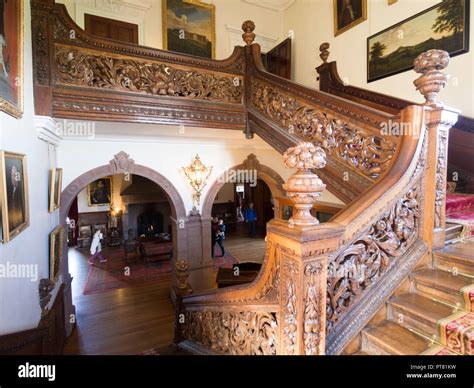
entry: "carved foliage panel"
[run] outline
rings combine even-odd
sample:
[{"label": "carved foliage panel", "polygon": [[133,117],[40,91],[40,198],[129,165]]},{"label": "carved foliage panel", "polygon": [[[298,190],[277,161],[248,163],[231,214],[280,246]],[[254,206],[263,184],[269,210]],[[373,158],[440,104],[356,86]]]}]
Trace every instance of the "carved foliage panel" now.
[{"label": "carved foliage panel", "polygon": [[191,68],[183,68],[166,63],[129,57],[118,57],[108,56],[92,51],[87,51],[72,47],[57,45],[55,49],[55,63],[56,83],[64,85],[146,94],[153,96],[167,96],[233,104],[242,104],[243,84],[241,77],[222,73],[213,73]]},{"label": "carved foliage panel", "polygon": [[420,187],[418,183],[400,199],[365,232],[361,235],[348,247],[341,253],[331,260],[328,267],[328,282],[326,311],[327,315],[327,330],[330,331],[342,315],[346,313],[368,288],[378,281],[397,261],[407,250],[418,237],[419,233],[421,200]]},{"label": "carved foliage panel", "polygon": [[283,93],[272,86],[254,78],[252,85],[251,99],[252,105],[267,117],[289,131],[289,133],[320,146],[335,157],[371,178],[377,178],[388,168],[395,153],[396,144],[386,138],[367,133],[361,129],[330,115],[313,106],[301,102],[287,93]]},{"label": "carved foliage panel", "polygon": [[299,287],[299,267],[296,261],[283,255],[281,264],[282,270],[280,308],[281,324],[281,354],[293,355],[298,354],[298,300],[297,295]]},{"label": "carved foliage panel", "polygon": [[448,132],[440,129],[438,133],[437,144],[436,173],[435,200],[435,205],[434,228],[444,228],[445,218],[445,211],[447,168],[448,136]]},{"label": "carved foliage panel", "polygon": [[235,355],[273,355],[277,354],[278,322],[276,313],[248,311],[239,312],[223,311],[193,311],[186,313],[183,338],[198,343],[207,348],[219,353]]}]

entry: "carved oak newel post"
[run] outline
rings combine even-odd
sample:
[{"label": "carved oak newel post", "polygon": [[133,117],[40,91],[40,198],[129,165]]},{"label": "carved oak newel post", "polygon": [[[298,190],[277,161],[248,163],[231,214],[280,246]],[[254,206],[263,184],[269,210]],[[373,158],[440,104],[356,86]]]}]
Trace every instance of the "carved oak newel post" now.
[{"label": "carved oak newel post", "polygon": [[440,71],[446,68],[450,59],[448,52],[441,50],[430,50],[421,54],[416,58],[414,70],[422,75],[413,82],[417,89],[426,99],[425,106],[427,107],[426,124],[428,131],[428,149],[425,188],[425,205],[424,210],[425,220],[424,237],[431,249],[444,247],[445,233],[445,212],[446,194],[448,141],[450,128],[457,122],[458,112],[444,107],[442,103],[437,100],[437,96],[446,85],[448,80],[448,75]]},{"label": "carved oak newel post", "polygon": [[280,333],[279,354],[325,354],[326,313],[327,271],[327,255],[336,249],[340,230],[319,225],[319,221],[309,213],[313,203],[326,187],[312,169],[325,167],[325,151],[311,143],[301,143],[297,146],[288,149],[284,156],[286,167],[299,169],[288,180],[284,187],[293,203],[293,217],[288,221],[277,219],[272,220],[267,226],[267,244],[275,247],[280,269],[279,327]]}]

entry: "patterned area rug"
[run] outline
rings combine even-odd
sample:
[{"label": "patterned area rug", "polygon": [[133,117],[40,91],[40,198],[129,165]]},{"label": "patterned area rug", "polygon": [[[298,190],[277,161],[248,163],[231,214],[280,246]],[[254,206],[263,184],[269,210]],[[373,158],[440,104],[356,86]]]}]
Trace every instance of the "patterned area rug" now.
[{"label": "patterned area rug", "polygon": [[474,237],[474,195],[470,194],[456,194],[447,194],[446,201],[446,221],[450,223],[455,223],[463,226],[460,237],[465,238]]},{"label": "patterned area rug", "polygon": [[472,284],[461,289],[461,293],[462,292],[465,305],[465,310],[469,311],[474,312],[474,284]]},{"label": "patterned area rug", "polygon": [[[144,263],[140,258],[135,262],[126,263],[123,252],[120,248],[115,250],[104,250],[104,256],[108,261],[104,263],[96,262],[89,266],[89,270],[84,290],[84,295],[109,291],[117,289],[156,283],[165,280],[170,280],[172,273],[172,264],[171,260]],[[219,257],[215,259],[214,263],[216,270],[220,267],[225,268],[232,268],[233,264],[239,262],[231,255],[227,252],[224,257]]]}]

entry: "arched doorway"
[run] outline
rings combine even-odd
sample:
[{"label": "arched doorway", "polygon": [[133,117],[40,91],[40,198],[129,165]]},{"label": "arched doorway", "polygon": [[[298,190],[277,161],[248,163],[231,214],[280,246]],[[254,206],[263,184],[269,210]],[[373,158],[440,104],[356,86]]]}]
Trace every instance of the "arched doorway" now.
[{"label": "arched doorway", "polygon": [[[225,171],[211,186],[207,194],[203,203],[202,214],[203,232],[204,244],[206,239],[204,232],[209,229],[209,235],[208,240],[212,241],[211,234],[211,225],[212,217],[218,215],[213,213],[213,208],[216,197],[223,187],[237,177],[242,176],[242,172],[252,179],[262,182],[259,188],[263,186],[269,191],[273,199],[286,196],[282,187],[284,182],[280,175],[270,168],[260,163],[254,154],[250,154],[243,163],[235,166]],[[245,241],[238,241],[237,244],[242,248],[236,248],[242,253],[242,257],[234,257],[239,261],[247,252],[248,247]],[[261,250],[264,251],[264,242],[262,236],[261,241],[262,248],[256,247],[249,262],[259,255]],[[232,200],[231,207],[224,212],[234,213],[236,209],[236,202]],[[212,242],[209,243],[209,249],[204,250],[204,254],[211,258],[211,248]],[[251,246],[258,245],[258,243],[254,241]],[[259,210],[263,211],[264,203]],[[220,253],[217,247],[217,255]],[[228,240],[226,244],[231,242]]]},{"label": "arched doorway", "polygon": [[[126,153],[122,151],[116,155],[107,165],[100,166],[86,172],[75,179],[63,190],[61,199],[60,218],[60,223],[64,228],[66,234],[66,221],[71,205],[80,192],[91,183],[105,176],[120,174],[131,174],[141,176],[150,180],[160,186],[166,195],[171,206],[171,212],[174,258],[187,258],[187,235],[186,220],[187,220],[184,202],[176,189],[168,179],[156,171],[148,167],[136,164]],[[69,270],[68,255],[68,248],[66,243],[63,248],[62,261],[62,275],[65,286],[64,293],[64,304],[67,335],[71,333],[75,320],[75,309],[72,302],[71,281],[72,281]]]}]

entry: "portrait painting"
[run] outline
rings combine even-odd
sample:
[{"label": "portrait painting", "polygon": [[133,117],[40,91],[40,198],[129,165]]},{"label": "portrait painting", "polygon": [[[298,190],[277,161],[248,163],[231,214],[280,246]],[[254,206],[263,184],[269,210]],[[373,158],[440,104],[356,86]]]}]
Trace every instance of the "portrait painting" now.
[{"label": "portrait painting", "polygon": [[60,207],[61,203],[62,178],[62,168],[53,168],[50,173],[50,177],[49,200],[49,212],[52,212]]},{"label": "portrait painting", "polygon": [[335,37],[364,21],[367,19],[367,0],[334,0],[334,21]]},{"label": "portrait painting", "polygon": [[447,51],[452,57],[469,51],[469,0],[446,0],[439,3],[372,36],[367,39],[367,80],[370,82],[409,70],[413,68],[414,61],[419,54],[431,49],[438,49]]},{"label": "portrait painting", "polygon": [[5,112],[17,118],[22,117],[23,101],[23,8],[23,0],[0,0],[0,99],[0,110]]},{"label": "portrait painting", "polygon": [[61,269],[61,262],[63,243],[64,240],[63,231],[64,230],[62,226],[59,226],[53,230],[50,234],[49,240],[50,248],[50,268],[49,277],[51,281],[55,282],[57,279]]},{"label": "portrait painting", "polygon": [[88,206],[106,206],[111,204],[112,192],[112,181],[111,177],[105,177],[95,181],[88,185]]},{"label": "portrait painting", "polygon": [[0,197],[2,213],[3,242],[7,242],[14,238],[29,226],[28,186],[26,162],[26,156],[22,154],[0,151],[0,168],[1,186]]},{"label": "portrait painting", "polygon": [[82,238],[88,238],[92,236],[91,231],[91,226],[89,225],[82,225],[80,226],[79,227],[79,237]]},{"label": "portrait painting", "polygon": [[215,5],[203,3],[195,0],[162,0],[163,16],[163,49],[191,55],[208,58],[215,58]]}]

